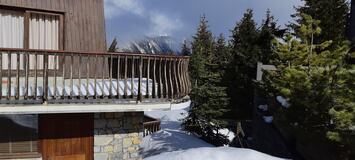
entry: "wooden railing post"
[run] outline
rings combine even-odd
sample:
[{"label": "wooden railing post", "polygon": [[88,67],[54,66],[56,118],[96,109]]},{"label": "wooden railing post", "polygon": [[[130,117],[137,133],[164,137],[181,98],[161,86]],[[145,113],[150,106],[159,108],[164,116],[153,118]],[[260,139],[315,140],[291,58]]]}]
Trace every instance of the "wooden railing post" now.
[{"label": "wooden railing post", "polygon": [[44,80],[43,89],[44,89],[43,92],[43,99],[44,101],[48,101],[48,88],[49,90],[48,81],[48,54],[46,53],[44,53],[43,57],[44,57],[43,59],[44,63],[43,61],[44,66],[43,71],[43,82]]},{"label": "wooden railing post", "polygon": [[142,76],[143,72],[142,74],[143,70],[143,56],[139,56],[139,77],[138,92],[138,101],[142,102],[141,101],[143,100],[142,91]]},{"label": "wooden railing post", "polygon": [[16,94],[15,98],[17,101],[20,97],[20,62],[21,64],[20,58],[20,54],[18,51],[16,55],[17,60],[16,65],[17,63],[16,68]]}]

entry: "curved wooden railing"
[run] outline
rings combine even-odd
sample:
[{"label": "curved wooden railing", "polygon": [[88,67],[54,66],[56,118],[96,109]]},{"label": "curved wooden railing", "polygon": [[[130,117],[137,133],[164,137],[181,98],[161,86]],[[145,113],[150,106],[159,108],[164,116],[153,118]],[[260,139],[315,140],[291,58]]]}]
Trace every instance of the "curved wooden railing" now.
[{"label": "curved wooden railing", "polygon": [[159,131],[160,129],[161,131],[161,123],[160,119],[153,118],[146,115],[144,116],[143,129],[143,137],[144,137]]},{"label": "curved wooden railing", "polygon": [[190,84],[188,70],[189,57],[183,56],[139,54],[131,53],[87,52],[78,52],[43,50],[12,49],[0,48],[0,103],[62,103],[125,103],[148,102],[157,102],[178,100],[189,94],[190,88]]}]

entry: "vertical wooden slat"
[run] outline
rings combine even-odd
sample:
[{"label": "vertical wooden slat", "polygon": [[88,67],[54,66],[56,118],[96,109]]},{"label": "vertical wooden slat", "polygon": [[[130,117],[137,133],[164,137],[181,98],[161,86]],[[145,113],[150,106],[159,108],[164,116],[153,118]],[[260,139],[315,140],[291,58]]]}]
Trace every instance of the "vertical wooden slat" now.
[{"label": "vertical wooden slat", "polygon": [[104,93],[105,89],[104,91],[105,87],[105,81],[104,83],[105,75],[105,71],[107,68],[105,66],[105,57],[106,56],[102,55],[102,90],[101,88],[102,94],[102,98],[105,97],[105,91]]},{"label": "vertical wooden slat", "polygon": [[132,56],[131,63],[131,98],[134,98],[134,81],[135,67],[135,60],[134,56]]},{"label": "vertical wooden slat", "polygon": [[44,66],[43,71],[43,97],[46,102],[48,99],[48,92],[49,88],[48,83],[48,54],[46,53],[44,53],[43,58],[43,62]]},{"label": "vertical wooden slat", "polygon": [[17,60],[16,65],[17,63],[16,68],[16,97],[14,98],[19,99],[20,97],[20,54],[18,51],[16,55]]},{"label": "vertical wooden slat", "polygon": [[70,98],[73,98],[74,94],[74,90],[73,92],[74,87],[73,84],[74,86],[73,81],[73,68],[74,60],[73,53],[71,53],[70,60]]},{"label": "vertical wooden slat", "polygon": [[175,94],[174,96],[173,94],[173,98],[177,98],[179,95],[179,86],[178,79],[177,70],[178,60],[176,59],[174,59],[173,64],[173,71],[174,75],[173,79],[174,78],[173,82],[175,82],[174,85],[175,85],[174,89],[176,89]]},{"label": "vertical wooden slat", "polygon": [[152,72],[153,77],[152,92],[152,97],[155,98],[156,98],[156,59],[154,56],[153,67],[153,74]]},{"label": "vertical wooden slat", "polygon": [[112,81],[113,67],[113,58],[111,53],[110,55],[110,63],[109,67],[110,65],[109,71],[110,69],[109,78],[109,82],[110,80],[109,87],[109,97],[112,98],[113,97],[112,88]]},{"label": "vertical wooden slat", "polygon": [[54,93],[53,98],[56,99],[57,97],[57,73],[58,65],[57,67],[58,61],[58,56],[56,52],[54,55],[54,91],[53,91]]},{"label": "vertical wooden slat", "polygon": [[35,71],[34,75],[35,73],[34,80],[35,78],[34,83],[35,83],[34,86],[34,95],[33,93],[34,99],[37,99],[37,82],[38,76],[37,78],[38,74],[37,71],[38,73],[38,61],[37,63],[38,59],[38,55],[37,54],[39,53],[35,53],[35,63],[34,61],[35,65],[35,66],[34,70],[35,69],[34,73]]},{"label": "vertical wooden slat", "polygon": [[81,83],[82,85],[81,80],[81,74],[82,60],[82,55],[78,55],[79,57],[78,73],[78,77],[79,83],[78,81],[79,89],[78,87],[79,91],[79,98],[83,97],[82,96],[81,89]]},{"label": "vertical wooden slat", "polygon": [[125,58],[124,67],[125,65],[124,69],[125,67],[124,74],[124,98],[127,98],[128,90],[127,78],[127,74],[128,68],[127,69],[128,63],[127,65],[128,61],[128,57],[126,55]]},{"label": "vertical wooden slat", "polygon": [[142,82],[143,66],[143,56],[140,56],[139,61],[139,77],[138,92],[138,101],[142,101],[143,98],[142,93]]},{"label": "vertical wooden slat", "polygon": [[183,91],[183,83],[181,75],[181,64],[182,60],[180,59],[179,58],[178,67],[178,75],[179,89],[179,95],[181,95]]},{"label": "vertical wooden slat", "polygon": [[89,81],[90,71],[89,73],[90,69],[90,57],[91,56],[87,55],[86,70],[86,98],[88,98],[90,96],[89,91]]},{"label": "vertical wooden slat", "polygon": [[170,58],[169,70],[168,75],[169,73],[169,77],[170,91],[170,95],[169,96],[171,97],[168,97],[172,99],[174,94],[174,88],[173,83],[172,79],[173,81],[172,75],[173,77],[173,67],[172,69],[173,64],[173,60],[174,59]]},{"label": "vertical wooden slat", "polygon": [[187,95],[190,90],[190,83],[188,69],[188,64],[189,64],[188,60],[185,60],[185,68],[184,72],[186,81],[186,90],[185,95]]},{"label": "vertical wooden slat", "polygon": [[146,79],[146,98],[150,98],[151,96],[149,88],[150,80],[150,61],[151,61],[150,57],[147,57],[147,67],[145,68],[147,68],[146,72],[147,70],[146,76],[147,74]]},{"label": "vertical wooden slat", "polygon": [[98,56],[96,53],[95,58],[95,63],[96,61],[95,66],[96,66],[94,70],[94,94],[95,100],[97,97],[97,75],[98,67],[97,69],[98,65],[97,67],[98,64],[97,59],[98,61]]},{"label": "vertical wooden slat", "polygon": [[63,59],[62,66],[62,76],[63,80],[62,85],[62,97],[64,100],[65,96],[65,80],[66,68],[66,64],[65,66],[66,62],[66,58],[65,54],[62,54]]},{"label": "vertical wooden slat", "polygon": [[158,92],[159,98],[163,98],[163,86],[162,82],[163,84],[162,79],[162,70],[163,60],[164,59],[160,58],[159,65],[159,82],[158,87],[159,91]]},{"label": "vertical wooden slat", "polygon": [[164,64],[164,80],[165,84],[164,82],[165,86],[164,84],[165,90],[164,98],[168,98],[169,91],[168,88],[168,83],[167,72],[167,68],[168,60],[166,57]]},{"label": "vertical wooden slat", "polygon": [[8,52],[8,73],[7,77],[8,79],[7,90],[8,88],[7,93],[7,99],[10,99],[11,97],[11,60],[12,62],[11,57],[11,52]]},{"label": "vertical wooden slat", "polygon": [[25,88],[24,99],[26,100],[28,99],[29,85],[29,66],[30,64],[29,55],[26,51],[25,54],[25,61],[24,59],[25,65]]},{"label": "vertical wooden slat", "polygon": [[117,89],[116,87],[117,91],[117,97],[119,100],[120,96],[119,92],[120,88],[120,57],[118,54],[117,59]]}]

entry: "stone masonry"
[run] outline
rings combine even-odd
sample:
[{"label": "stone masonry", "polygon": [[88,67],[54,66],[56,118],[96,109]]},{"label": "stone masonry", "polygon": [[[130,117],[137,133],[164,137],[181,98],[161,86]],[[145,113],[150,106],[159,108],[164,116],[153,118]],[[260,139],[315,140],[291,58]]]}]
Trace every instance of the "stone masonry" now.
[{"label": "stone masonry", "polygon": [[124,112],[122,113],[95,113],[94,128],[94,160],[140,160],[143,159],[139,153],[139,145],[142,139],[143,133],[143,122],[144,112]]}]

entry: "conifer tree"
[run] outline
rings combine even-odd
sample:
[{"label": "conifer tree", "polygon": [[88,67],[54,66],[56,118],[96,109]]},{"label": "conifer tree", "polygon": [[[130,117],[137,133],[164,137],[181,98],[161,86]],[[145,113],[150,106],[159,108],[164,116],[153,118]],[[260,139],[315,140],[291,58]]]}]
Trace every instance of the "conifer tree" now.
[{"label": "conifer tree", "polygon": [[226,92],[226,88],[222,85],[222,75],[219,69],[220,67],[217,63],[219,60],[215,53],[214,46],[214,41],[211,33],[208,28],[208,23],[204,16],[201,19],[197,34],[193,37],[192,48],[192,54],[190,60],[190,75],[192,83],[192,91],[190,95],[191,96],[192,104],[188,117],[184,120],[183,125],[186,130],[199,134],[204,139],[216,145],[222,145],[227,143],[227,139],[218,133],[219,128],[225,127],[226,123],[222,120],[222,116],[227,112],[228,100]]},{"label": "conifer tree", "polygon": [[320,20],[319,28],[322,28],[322,33],[314,37],[314,43],[321,43],[329,40],[333,40],[333,44],[340,44],[344,40],[346,40],[346,33],[348,17],[349,9],[349,5],[347,0],[303,0],[305,5],[297,8],[297,13],[292,16],[297,18],[296,23],[291,25],[294,30],[295,28],[296,34],[299,34],[301,24],[303,24],[305,20],[302,14],[306,14],[309,15],[315,19]]},{"label": "conifer tree", "polygon": [[231,53],[233,59],[228,70],[228,78],[230,81],[228,89],[228,94],[231,99],[231,106],[234,113],[238,115],[239,118],[250,118],[252,109],[253,95],[253,80],[256,76],[256,66],[259,59],[261,53],[258,41],[259,33],[256,27],[256,23],[253,19],[253,10],[248,9],[241,20],[232,31],[232,35],[230,43]]},{"label": "conifer tree", "polygon": [[321,30],[318,26],[322,23],[318,20],[315,20],[309,15],[302,14],[303,21],[300,25],[299,30],[295,33],[296,37],[288,35],[284,38],[284,42],[275,41],[276,50],[274,55],[278,58],[272,62],[277,66],[278,71],[269,73],[265,77],[264,81],[268,89],[274,90],[275,95],[281,95],[288,98],[291,105],[287,110],[281,110],[277,117],[288,126],[292,127],[294,135],[303,136],[302,139],[316,135],[326,137],[337,143],[342,156],[338,159],[348,159],[355,144],[353,127],[355,126],[355,106],[354,102],[355,78],[355,66],[346,63],[346,58],[349,54],[349,44],[344,42],[331,48],[333,41],[325,41],[321,43],[315,43],[313,38],[321,34]]},{"label": "conifer tree", "polygon": [[227,45],[226,46],[226,41],[224,35],[222,34],[220,34],[215,43],[216,44],[215,51],[216,58],[217,62],[216,62],[219,67],[220,65],[220,71],[224,73],[227,69],[229,64],[230,64],[231,60],[231,53]]},{"label": "conifer tree", "polygon": [[280,29],[279,25],[278,27],[276,20],[275,19],[271,14],[271,10],[267,10],[265,19],[264,19],[260,29],[260,33],[258,38],[260,50],[261,53],[260,54],[259,61],[263,63],[264,64],[268,64],[270,63],[270,59],[272,59],[272,54],[273,50],[272,41],[276,38],[281,38],[284,34],[286,30],[287,29]]},{"label": "conifer tree", "polygon": [[181,51],[181,55],[186,56],[190,56],[191,54],[191,50],[187,41],[188,40],[184,40],[183,44],[182,45]]}]

